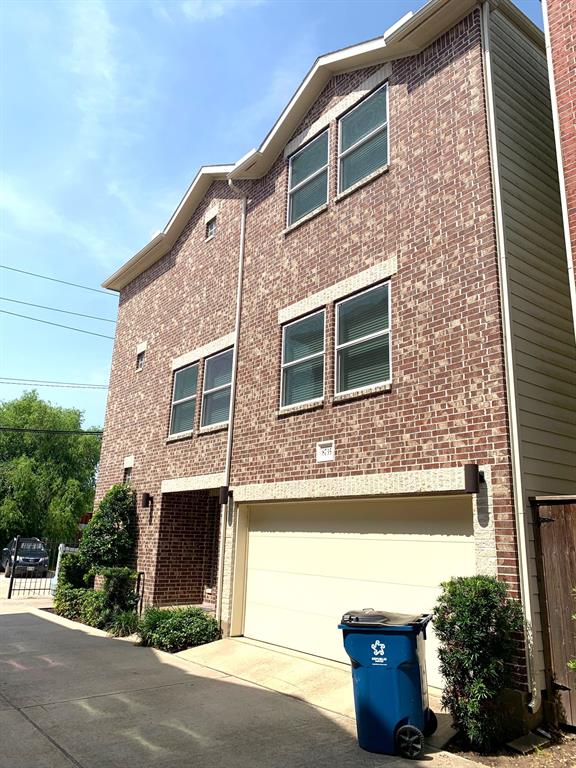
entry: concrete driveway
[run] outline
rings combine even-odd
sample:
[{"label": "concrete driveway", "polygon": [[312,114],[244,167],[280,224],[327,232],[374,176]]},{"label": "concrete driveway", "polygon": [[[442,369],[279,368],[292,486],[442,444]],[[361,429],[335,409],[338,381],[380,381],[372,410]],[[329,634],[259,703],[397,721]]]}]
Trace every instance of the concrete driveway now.
[{"label": "concrete driveway", "polygon": [[469,768],[475,764],[440,751],[430,752],[417,762],[367,753],[356,745],[354,719],[201,664],[107,637],[104,633],[61,619],[41,609],[48,601],[0,601],[0,768],[181,768],[186,765],[207,768],[371,768],[406,765],[440,768]]}]

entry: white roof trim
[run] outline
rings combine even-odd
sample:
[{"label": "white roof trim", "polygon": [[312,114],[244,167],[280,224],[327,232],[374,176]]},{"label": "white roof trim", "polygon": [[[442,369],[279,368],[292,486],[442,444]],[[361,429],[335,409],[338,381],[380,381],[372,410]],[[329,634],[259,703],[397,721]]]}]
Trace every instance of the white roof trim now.
[{"label": "white roof trim", "polygon": [[170,250],[214,180],[221,179],[259,179],[267,172],[293,135],[302,119],[311,107],[329,80],[336,74],[381,64],[417,53],[471,12],[478,4],[478,0],[430,0],[415,14],[408,14],[389,28],[383,36],[322,56],[318,58],[258,149],[251,150],[233,165],[207,166],[201,168],[164,230],[102,284],[104,288],[120,291]]}]

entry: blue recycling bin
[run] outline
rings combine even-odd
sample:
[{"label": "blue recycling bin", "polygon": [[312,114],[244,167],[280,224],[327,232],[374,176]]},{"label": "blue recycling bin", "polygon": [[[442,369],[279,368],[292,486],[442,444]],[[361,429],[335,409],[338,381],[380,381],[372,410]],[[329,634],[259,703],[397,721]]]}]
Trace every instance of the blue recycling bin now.
[{"label": "blue recycling bin", "polygon": [[422,753],[424,737],[432,734],[437,728],[436,715],[429,709],[424,650],[427,626],[432,618],[432,614],[408,615],[366,609],[359,611],[350,611],[343,616],[339,627],[343,632],[344,647],[351,660],[358,739],[359,744],[364,750],[416,759]]}]

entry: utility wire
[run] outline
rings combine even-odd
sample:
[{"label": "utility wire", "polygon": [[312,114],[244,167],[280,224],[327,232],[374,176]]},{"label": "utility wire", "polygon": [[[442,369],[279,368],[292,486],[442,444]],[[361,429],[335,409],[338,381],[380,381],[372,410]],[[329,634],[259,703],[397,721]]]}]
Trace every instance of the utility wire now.
[{"label": "utility wire", "polygon": [[96,389],[103,390],[108,389],[108,385],[100,384],[93,384],[77,383],[52,381],[7,377],[0,377],[0,384],[21,385],[37,385],[68,388],[89,389]]},{"label": "utility wire", "polygon": [[64,430],[52,429],[30,428],[26,428],[6,427],[0,426],[0,432],[7,432],[45,434],[79,435],[102,435],[104,431],[98,430]]},{"label": "utility wire", "polygon": [[103,294],[114,297],[117,295],[114,292],[106,291],[62,280],[46,276],[7,266],[8,265],[0,265],[1,268],[20,273],[63,284],[70,286],[79,288]]},{"label": "utility wire", "polygon": [[86,314],[40,305],[19,300],[16,300],[0,296],[0,300],[6,301],[10,302],[57,312],[97,320],[111,323],[115,323],[116,321],[111,319],[88,315]]},{"label": "utility wire", "polygon": [[86,334],[108,339],[114,339],[114,337],[101,334],[82,329],[76,328],[61,324],[55,323],[45,320],[3,310],[0,309],[0,313],[6,314],[35,321],[41,323],[46,324],[79,332]]}]

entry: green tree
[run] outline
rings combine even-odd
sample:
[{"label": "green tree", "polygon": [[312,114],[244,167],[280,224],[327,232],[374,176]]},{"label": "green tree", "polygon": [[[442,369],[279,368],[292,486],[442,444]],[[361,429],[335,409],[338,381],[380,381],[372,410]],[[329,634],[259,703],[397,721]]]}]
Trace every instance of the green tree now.
[{"label": "green tree", "polygon": [[[0,431],[0,540],[3,546],[13,535],[40,536],[65,540],[74,537],[81,516],[92,509],[96,471],[100,450],[100,439],[98,435],[84,435]],[[79,410],[55,406],[40,399],[36,391],[30,391],[17,399],[0,404],[0,427],[48,430],[82,430],[83,413]]]},{"label": "green tree", "polygon": [[91,520],[84,530],[80,545],[80,559],[86,568],[94,567],[98,568],[107,567],[124,566],[128,564],[133,554],[134,538],[135,497],[132,489],[125,485],[113,485],[101,501]]}]

